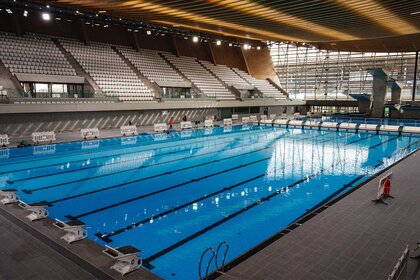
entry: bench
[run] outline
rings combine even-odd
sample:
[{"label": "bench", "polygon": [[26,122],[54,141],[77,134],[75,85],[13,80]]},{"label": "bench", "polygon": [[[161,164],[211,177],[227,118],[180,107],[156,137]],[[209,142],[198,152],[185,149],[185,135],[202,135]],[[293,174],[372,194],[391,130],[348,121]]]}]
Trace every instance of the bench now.
[{"label": "bench", "polygon": [[16,189],[2,189],[4,190],[0,190],[0,194],[1,198],[0,202],[4,205],[20,202],[18,200],[17,193],[16,195],[17,191]]}]

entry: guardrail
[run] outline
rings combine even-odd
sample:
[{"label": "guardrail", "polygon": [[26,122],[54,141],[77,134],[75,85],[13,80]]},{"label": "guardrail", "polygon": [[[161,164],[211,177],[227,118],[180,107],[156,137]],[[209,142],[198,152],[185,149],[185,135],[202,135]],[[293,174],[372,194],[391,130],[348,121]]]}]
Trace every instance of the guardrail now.
[{"label": "guardrail", "polygon": [[397,263],[394,268],[390,275],[389,275],[387,279],[389,280],[393,280],[406,279],[407,267],[408,260],[409,254],[409,249],[407,244],[402,254],[398,260]]}]

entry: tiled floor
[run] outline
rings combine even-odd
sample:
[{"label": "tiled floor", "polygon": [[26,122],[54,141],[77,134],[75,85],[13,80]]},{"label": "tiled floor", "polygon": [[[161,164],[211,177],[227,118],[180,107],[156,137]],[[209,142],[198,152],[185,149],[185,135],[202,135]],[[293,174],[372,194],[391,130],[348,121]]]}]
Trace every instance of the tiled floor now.
[{"label": "tiled floor", "polygon": [[7,280],[22,279],[41,280],[58,279],[62,280],[69,279],[93,280],[97,278],[68,259],[46,245],[1,215],[0,216],[0,238],[1,242],[0,249],[0,280]]},{"label": "tiled floor", "polygon": [[[381,280],[386,279],[407,243],[412,249],[420,239],[420,151],[392,167],[393,183],[392,194],[396,199],[387,199],[388,205],[375,204],[371,201],[375,196],[379,178],[374,179],[364,186],[330,207],[299,227],[230,270],[218,279],[286,279],[290,280],[307,279],[328,279]],[[420,260],[410,259],[409,263],[407,279],[420,279]]]}]

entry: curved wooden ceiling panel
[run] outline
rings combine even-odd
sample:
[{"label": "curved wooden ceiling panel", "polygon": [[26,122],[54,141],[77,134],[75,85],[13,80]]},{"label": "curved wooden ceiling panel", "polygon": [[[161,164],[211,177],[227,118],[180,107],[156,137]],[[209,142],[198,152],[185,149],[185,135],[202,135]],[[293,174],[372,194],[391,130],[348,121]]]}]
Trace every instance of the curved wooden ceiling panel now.
[{"label": "curved wooden ceiling panel", "polygon": [[91,12],[106,10],[108,15],[141,21],[179,26],[196,30],[238,37],[262,40],[312,42],[324,43],[332,41],[337,42],[409,35],[420,33],[420,13],[411,14],[420,10],[420,1],[396,0],[250,0],[128,0],[124,1],[110,0],[51,0],[50,4],[69,6],[78,9],[85,9]]}]

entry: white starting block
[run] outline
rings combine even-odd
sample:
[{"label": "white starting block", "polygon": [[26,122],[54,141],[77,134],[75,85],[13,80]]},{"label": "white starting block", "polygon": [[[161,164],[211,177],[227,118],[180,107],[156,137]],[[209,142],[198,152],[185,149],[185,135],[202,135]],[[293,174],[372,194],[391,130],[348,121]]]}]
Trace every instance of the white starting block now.
[{"label": "white starting block", "polygon": [[213,120],[205,120],[204,125],[205,128],[210,128],[214,127],[214,125]]},{"label": "white starting block", "polygon": [[192,125],[191,121],[184,121],[186,122],[182,122],[180,123],[181,127],[182,130],[191,129],[192,129]]},{"label": "white starting block", "polygon": [[238,120],[239,118],[238,114],[233,114],[231,117],[232,120]]},{"label": "white starting block", "polygon": [[41,219],[48,217],[48,210],[46,209],[47,205],[47,204],[40,202],[42,203],[34,203],[28,204],[22,201],[19,201],[19,206],[22,207],[22,208],[32,212],[32,213],[25,217],[32,221],[40,220]]},{"label": "white starting block", "polygon": [[0,134],[0,146],[6,146],[10,144],[9,142],[9,138],[7,134]]},{"label": "white starting block", "polygon": [[32,133],[32,140],[34,143],[47,142],[51,142],[56,140],[55,134],[54,131],[49,131],[45,132],[36,132]]},{"label": "white starting block", "polygon": [[74,220],[66,222],[61,221],[57,219],[56,218],[56,222],[54,222],[54,226],[63,230],[67,233],[63,236],[61,238],[70,244],[77,241],[85,239],[87,236],[87,230],[84,228],[82,228],[86,225],[82,222],[78,220]]},{"label": "white starting block", "polygon": [[84,128],[86,129],[81,129],[81,135],[83,139],[94,138],[98,138],[99,136],[99,129],[97,128]]},{"label": "white starting block", "polygon": [[105,245],[106,249],[102,252],[114,259],[117,262],[110,268],[117,271],[123,275],[123,276],[131,272],[136,270],[142,266],[142,260],[138,255],[141,251],[131,246],[126,246],[115,248]]},{"label": "white starting block", "polygon": [[158,124],[154,124],[154,128],[155,132],[161,133],[162,132],[166,132],[164,131],[168,130],[167,124],[165,123],[156,123]]},{"label": "white starting block", "polygon": [[15,203],[19,202],[17,195],[17,190],[15,189],[2,189],[4,190],[0,190],[1,202],[4,205]]},{"label": "white starting block", "polygon": [[260,118],[261,121],[263,121],[267,120],[267,115],[261,115]]},{"label": "white starting block", "polygon": [[224,119],[223,122],[224,126],[232,126],[232,119]]},{"label": "white starting block", "polygon": [[258,122],[257,117],[258,116],[252,115],[249,117],[251,123],[252,122]]},{"label": "white starting block", "polygon": [[269,117],[270,120],[272,120],[276,119],[277,115],[276,117],[276,114],[270,114]]},{"label": "white starting block", "polygon": [[248,124],[250,122],[250,118],[248,117],[242,117],[242,119],[241,119],[243,124]]},{"label": "white starting block", "polygon": [[130,135],[137,135],[137,127],[133,125],[131,126],[122,126],[120,127],[121,133],[123,136]]}]

